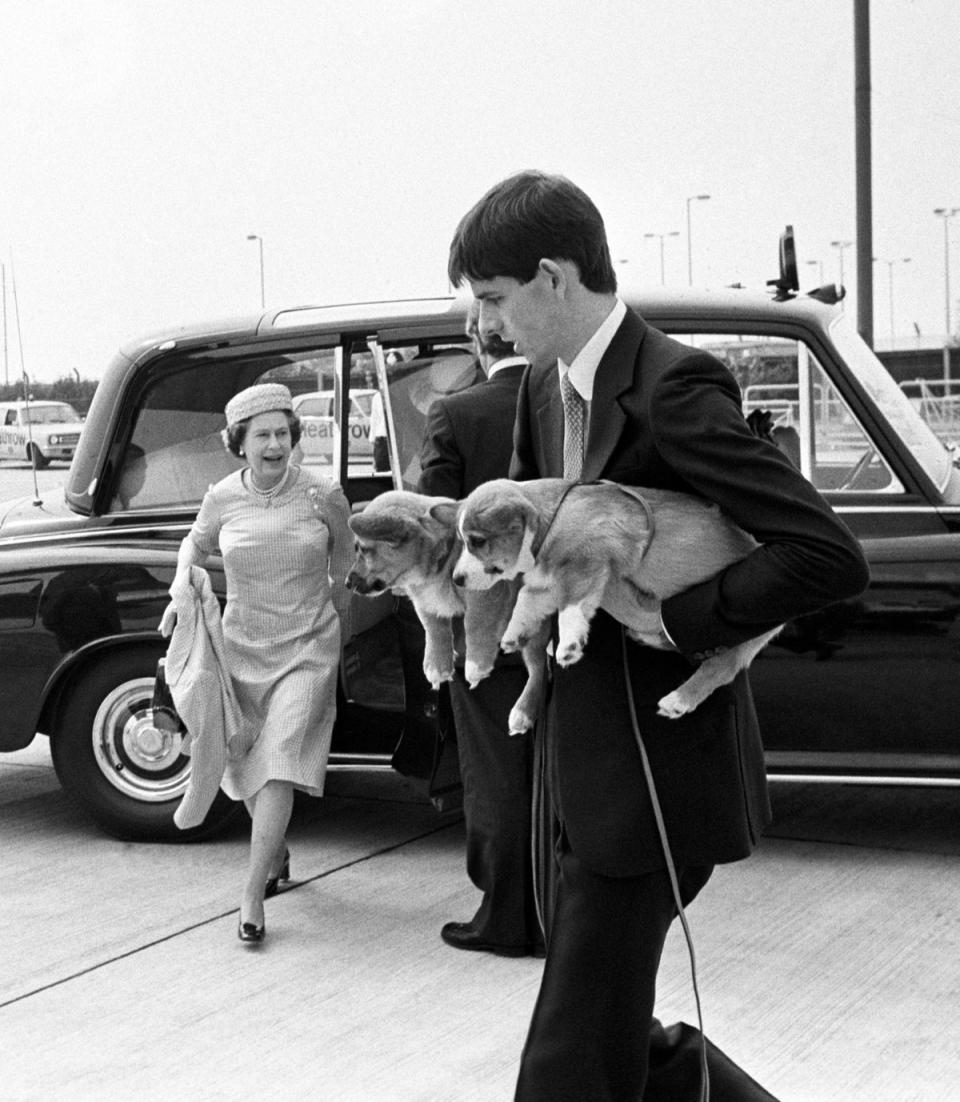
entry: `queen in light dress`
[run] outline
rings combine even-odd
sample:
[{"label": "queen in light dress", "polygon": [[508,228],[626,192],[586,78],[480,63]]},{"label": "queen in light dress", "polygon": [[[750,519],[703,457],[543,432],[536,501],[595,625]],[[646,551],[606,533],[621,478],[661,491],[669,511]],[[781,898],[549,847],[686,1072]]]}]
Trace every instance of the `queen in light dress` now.
[{"label": "queen in light dress", "polygon": [[188,571],[219,550],[223,558],[228,593],[223,623],[226,660],[246,726],[256,736],[247,755],[229,762],[221,786],[230,797],[244,801],[252,820],[248,873],[241,897],[239,939],[253,945],[265,937],[264,898],[275,893],[280,880],[289,878],[289,853],[284,840],[292,809],[294,789],[322,795],[334,721],[342,626],[349,612],[344,582],[350,565],[352,538],[348,528],[349,505],[339,485],[290,461],[301,431],[288,388],[281,384],[265,383],[246,388],[226,404],[226,448],[248,463],[210,488],[178,555],[178,571]]}]

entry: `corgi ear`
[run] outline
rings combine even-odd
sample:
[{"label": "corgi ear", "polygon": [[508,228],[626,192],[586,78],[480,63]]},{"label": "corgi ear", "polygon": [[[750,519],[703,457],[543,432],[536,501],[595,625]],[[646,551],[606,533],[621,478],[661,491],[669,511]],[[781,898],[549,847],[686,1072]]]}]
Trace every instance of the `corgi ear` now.
[{"label": "corgi ear", "polygon": [[398,546],[419,532],[419,525],[411,518],[396,515],[359,513],[350,517],[348,522],[351,530],[360,538]]},{"label": "corgi ear", "polygon": [[439,539],[451,534],[455,530],[458,507],[458,502],[444,499],[433,504],[424,515],[420,517],[420,524],[433,539]]}]

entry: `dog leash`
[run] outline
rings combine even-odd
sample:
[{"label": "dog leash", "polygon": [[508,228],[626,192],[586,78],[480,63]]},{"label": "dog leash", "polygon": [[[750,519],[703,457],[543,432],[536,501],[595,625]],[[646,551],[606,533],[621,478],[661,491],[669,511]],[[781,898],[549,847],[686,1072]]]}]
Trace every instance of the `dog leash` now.
[{"label": "dog leash", "polygon": [[[628,708],[632,729],[640,755],[647,787],[669,878],[674,901],[684,934],[690,962],[692,984],[698,1021],[701,1076],[699,1102],[710,1102],[710,1087],[706,1043],[697,974],[694,944],[683,905],[675,866],[652,770],[640,730],[629,669],[626,628],[620,625],[621,647]],[[645,513],[650,535],[641,555],[645,554],[652,542],[656,526],[652,507],[644,496],[631,487],[606,480],[598,480],[591,483],[571,482],[564,488],[541,539],[532,549],[535,556],[542,547],[566,498],[576,486],[596,484],[615,486],[640,504]],[[545,748],[541,748],[538,784],[534,785],[532,804],[532,819],[535,824],[539,822],[545,781],[546,761]],[[536,890],[534,894],[538,920],[542,930],[546,929],[543,910],[544,902]],[[534,852],[534,868],[543,868],[550,855]],[[553,839],[543,839],[539,848],[544,849],[543,842],[550,843]]]},{"label": "dog leash", "polygon": [[542,535],[531,546],[531,552],[534,558],[539,554],[565,500],[574,488],[586,484],[581,482],[574,481],[568,483],[564,488]]},{"label": "dog leash", "polygon": [[640,731],[631,681],[628,657],[626,629],[621,625],[621,646],[628,707],[634,736],[639,750],[648,791],[666,865],[676,908],[683,930],[690,962],[692,984],[700,1036],[700,1050],[701,1082],[699,1096],[700,1102],[709,1102],[710,1090],[707,1054],[693,940],[687,921],[661,806],[659,800],[649,759]]},{"label": "dog leash", "polygon": [[531,547],[531,553],[536,557],[542,548],[566,499],[573,489],[580,486],[601,485],[612,486],[621,491],[640,504],[644,511],[646,518],[650,535],[641,557],[650,546],[656,527],[653,509],[645,497],[632,487],[604,479],[599,479],[588,482],[578,481],[569,482],[564,488],[542,535]]}]

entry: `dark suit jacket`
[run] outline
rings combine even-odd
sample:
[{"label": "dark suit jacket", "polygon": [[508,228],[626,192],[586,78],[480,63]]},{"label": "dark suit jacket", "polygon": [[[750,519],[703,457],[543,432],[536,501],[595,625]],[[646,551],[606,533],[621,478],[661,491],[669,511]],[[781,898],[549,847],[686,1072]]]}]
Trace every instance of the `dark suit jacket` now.
[{"label": "dark suit jacket", "polygon": [[469,389],[435,400],[429,410],[421,456],[421,473],[418,487],[420,492],[432,496],[445,496],[459,501],[483,482],[507,476],[513,448],[512,437],[518,392],[525,364],[515,364],[504,368]]},{"label": "dark suit jacket", "polygon": [[[681,653],[661,652],[627,642],[628,660],[643,735],[677,864],[710,864],[738,859],[748,855],[770,816],[761,741],[746,673],[715,693],[681,721],[658,718],[655,703],[692,673],[691,659],[755,636],[787,620],[859,593],[867,583],[866,566],[857,542],[824,501],[775,446],[754,436],[745,422],[737,382],[715,357],[672,340],[629,311],[596,372],[582,477],[696,493],[715,502],[762,546],[715,578],[663,603],[664,624]],[[626,703],[620,628],[601,611],[595,618],[584,659],[555,676],[548,713],[548,734],[553,750],[553,795],[572,847],[594,870],[610,875],[635,875],[663,865],[663,859]],[[561,476],[563,422],[556,366],[530,368],[520,389],[511,476],[520,479]]]},{"label": "dark suit jacket", "polygon": [[[419,492],[432,496],[442,496],[460,500],[483,482],[508,476],[513,447],[512,440],[518,390],[525,370],[525,362],[504,367],[494,374],[466,390],[435,400],[430,407],[421,455],[421,472],[418,484]],[[518,666],[523,661],[519,655],[501,655],[496,660],[496,666]],[[464,646],[462,630],[459,625],[456,631],[458,664],[462,661]],[[499,583],[499,597],[506,601],[505,583]]]}]

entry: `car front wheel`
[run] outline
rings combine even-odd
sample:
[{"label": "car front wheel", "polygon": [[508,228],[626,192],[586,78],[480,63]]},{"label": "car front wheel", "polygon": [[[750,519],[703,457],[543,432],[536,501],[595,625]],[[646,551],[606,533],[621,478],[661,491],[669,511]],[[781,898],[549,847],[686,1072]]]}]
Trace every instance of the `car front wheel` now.
[{"label": "car front wheel", "polygon": [[152,706],[158,652],[150,647],[111,654],[84,670],[75,680],[60,711],[60,720],[51,738],[51,752],[56,773],[63,787],[106,833],[127,841],[184,841],[209,835],[231,818],[239,806],[219,792],[203,825],[181,832],[172,817],[187,786],[191,761],[182,751],[182,737],[174,717],[160,708],[156,713]]}]

